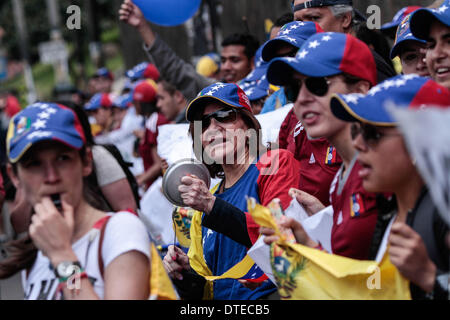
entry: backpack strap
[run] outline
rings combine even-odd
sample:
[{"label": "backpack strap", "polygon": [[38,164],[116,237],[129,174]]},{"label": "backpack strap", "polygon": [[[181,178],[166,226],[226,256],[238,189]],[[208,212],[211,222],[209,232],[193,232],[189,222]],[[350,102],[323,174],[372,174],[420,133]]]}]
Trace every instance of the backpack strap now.
[{"label": "backpack strap", "polygon": [[111,217],[110,215],[107,216],[99,220],[94,226],[95,229],[99,229],[100,231],[100,235],[98,249],[98,264],[100,273],[103,279],[104,269],[104,263],[102,257],[102,246],[105,232],[107,224]]}]

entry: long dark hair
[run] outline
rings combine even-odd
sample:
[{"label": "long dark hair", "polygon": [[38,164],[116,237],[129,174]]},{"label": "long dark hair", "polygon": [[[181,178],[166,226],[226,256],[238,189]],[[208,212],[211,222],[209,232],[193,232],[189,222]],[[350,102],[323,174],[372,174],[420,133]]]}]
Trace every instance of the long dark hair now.
[{"label": "long dark hair", "polygon": [[[194,129],[194,122],[190,122],[189,129],[189,133],[193,141],[193,145],[195,156],[202,161],[202,162],[208,169],[211,177],[216,178],[224,178],[224,173],[222,165],[214,162],[210,159],[205,160],[206,156],[201,142],[201,134],[199,135]],[[258,157],[268,150],[269,147],[265,147],[262,143],[262,137],[261,126],[259,122],[255,117],[253,113],[243,108],[239,109],[236,109],[237,113],[241,116],[244,122],[249,129],[253,129],[256,135],[256,153]],[[201,146],[201,148],[196,148],[196,146]],[[246,141],[249,143],[249,140]]]}]

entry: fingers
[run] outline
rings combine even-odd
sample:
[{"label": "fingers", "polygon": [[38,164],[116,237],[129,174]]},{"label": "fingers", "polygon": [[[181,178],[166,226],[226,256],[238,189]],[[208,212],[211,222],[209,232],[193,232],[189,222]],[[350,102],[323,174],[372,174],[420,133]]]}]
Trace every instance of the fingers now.
[{"label": "fingers", "polygon": [[180,280],[184,279],[181,273],[183,269],[187,270],[190,268],[189,264],[189,260],[186,254],[179,248],[175,246],[169,246],[168,251],[166,255],[163,260],[164,266],[167,272],[171,277]]},{"label": "fingers", "polygon": [[280,238],[278,236],[272,235],[274,236],[266,236],[263,241],[264,241],[265,244],[270,245],[275,242],[277,242]]},{"label": "fingers", "polygon": [[260,230],[260,234],[264,235],[265,236],[271,236],[275,234],[275,231],[273,229],[265,227],[261,227]]}]

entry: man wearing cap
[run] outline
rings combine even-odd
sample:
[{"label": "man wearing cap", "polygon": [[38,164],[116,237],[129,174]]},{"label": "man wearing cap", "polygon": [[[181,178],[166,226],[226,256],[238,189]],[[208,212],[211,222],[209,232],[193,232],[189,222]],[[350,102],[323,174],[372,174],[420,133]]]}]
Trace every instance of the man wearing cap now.
[{"label": "man wearing cap", "polygon": [[[354,35],[353,24],[357,22],[365,21],[365,19],[357,10],[353,8],[353,0],[293,0],[292,5],[294,13],[294,19],[298,21],[313,21],[319,24],[325,32],[335,32],[350,33]],[[397,75],[393,67],[386,62],[375,50],[371,50],[374,56],[378,71],[377,82],[383,81],[386,79]]]},{"label": "man wearing cap", "polygon": [[[280,30],[277,36],[273,39],[268,41],[262,46],[261,57],[265,64],[265,72],[269,62],[276,57],[294,57],[303,43],[311,36],[317,33],[324,32],[320,25],[314,22],[308,22],[294,21],[283,26]],[[295,101],[298,88],[290,83],[288,83],[277,91],[266,101],[261,113],[269,112],[284,106]]]},{"label": "man wearing cap", "polygon": [[[185,96],[189,100],[193,99],[200,90],[209,85],[217,81],[200,75],[196,72],[195,67],[179,58],[167,44],[158,36],[154,33],[149,24],[145,19],[140,9],[129,0],[124,0],[119,12],[119,19],[135,27],[136,27],[144,41],[144,49],[150,58],[159,69],[164,79],[176,86]],[[244,78],[253,68],[253,57],[259,45],[258,40],[253,36],[246,34],[234,34],[224,39],[222,43],[221,62],[221,74],[225,82],[236,83]]]},{"label": "man wearing cap", "polygon": [[425,61],[426,47],[426,41],[413,36],[410,29],[410,24],[411,14],[408,14],[401,22],[398,27],[396,34],[394,46],[392,47],[390,55],[391,59],[399,56],[402,69],[402,74],[410,74],[414,73],[425,77],[430,75]]},{"label": "man wearing cap", "polygon": [[[412,299],[448,299],[449,248],[445,244],[445,237],[449,229],[441,217],[413,160],[407,150],[407,144],[397,126],[397,121],[392,115],[389,108],[410,109],[423,109],[429,106],[447,108],[450,100],[450,91],[430,79],[411,74],[390,79],[371,89],[367,95],[334,95],[331,100],[331,110],[336,117],[344,121],[352,122],[352,132],[353,144],[359,153],[357,160],[362,165],[358,175],[363,181],[363,188],[371,192],[394,193],[391,203],[380,210],[372,250],[371,259],[375,259],[385,232],[389,232],[387,253],[392,263],[410,283]],[[392,222],[392,228],[388,227]]]},{"label": "man wearing cap", "polygon": [[90,117],[91,128],[92,134],[94,137],[102,133],[108,132],[112,123],[112,102],[113,98],[110,94],[104,93],[97,93],[85,104],[84,109]]},{"label": "man wearing cap", "polygon": [[157,111],[156,103],[157,85],[153,80],[147,79],[149,80],[142,80],[136,84],[133,94],[133,101],[136,111],[136,113],[144,117],[144,128],[133,133],[140,139],[139,146],[139,153],[143,160],[144,166],[144,173],[136,177],[138,184],[148,188],[161,173],[161,160],[157,153],[157,146],[158,126],[166,124],[170,121],[162,114]]},{"label": "man wearing cap", "polygon": [[98,69],[91,78],[91,82],[92,88],[90,89],[94,91],[90,93],[106,93],[111,92],[112,86],[114,80],[114,76],[111,71],[110,72],[107,68],[103,67],[103,68]]},{"label": "man wearing cap", "polygon": [[405,18],[412,13],[417,10],[421,8],[420,6],[406,6],[399,10],[394,16],[392,20],[392,21],[386,23],[381,26],[381,32],[389,37],[393,39],[395,39],[397,30],[400,24],[402,24]]},{"label": "man wearing cap", "polygon": [[445,0],[441,6],[435,9],[430,9],[426,8],[415,11],[411,18],[411,29],[412,33],[416,38],[427,40],[426,63],[431,77],[438,83],[450,89],[450,47],[449,43],[450,33],[450,0]]}]

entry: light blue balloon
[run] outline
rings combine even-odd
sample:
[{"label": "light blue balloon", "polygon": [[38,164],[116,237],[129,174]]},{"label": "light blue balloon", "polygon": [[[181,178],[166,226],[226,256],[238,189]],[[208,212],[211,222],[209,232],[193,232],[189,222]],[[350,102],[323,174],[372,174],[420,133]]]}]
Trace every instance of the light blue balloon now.
[{"label": "light blue balloon", "polygon": [[153,23],[164,26],[174,26],[182,24],[196,13],[202,0],[133,0],[133,3],[139,7],[143,13],[146,19]]}]

